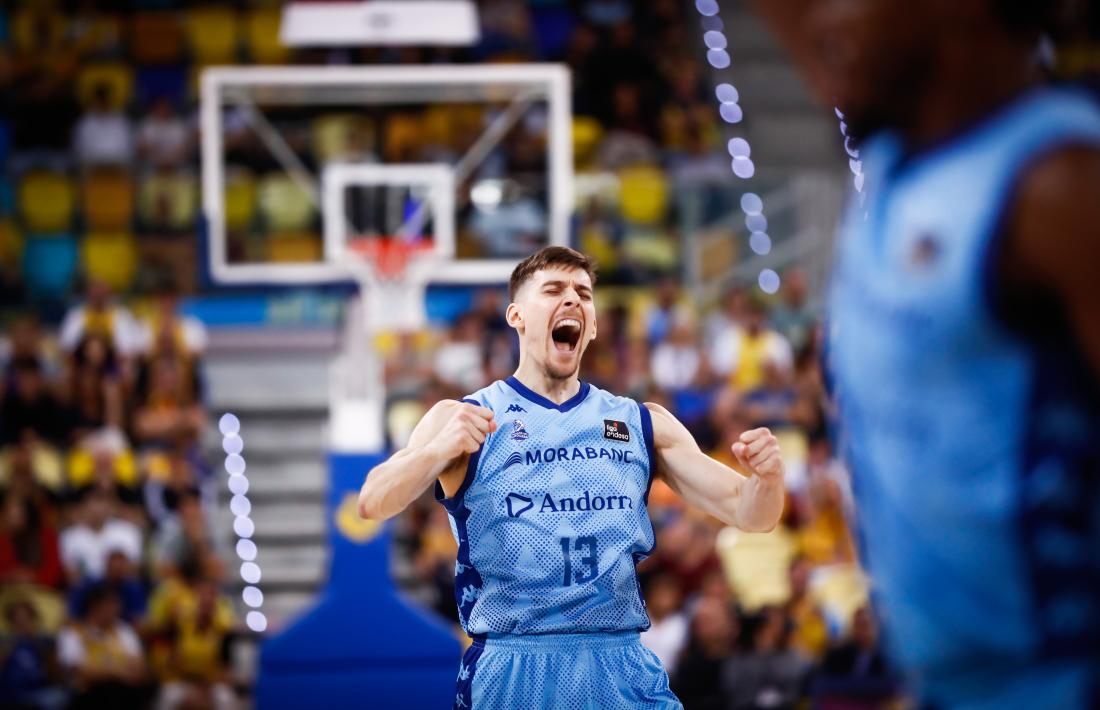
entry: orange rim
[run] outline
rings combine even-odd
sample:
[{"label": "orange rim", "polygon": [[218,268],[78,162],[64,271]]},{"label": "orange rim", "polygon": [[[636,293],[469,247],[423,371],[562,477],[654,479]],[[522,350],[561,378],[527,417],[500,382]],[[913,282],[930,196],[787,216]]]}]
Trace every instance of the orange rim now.
[{"label": "orange rim", "polygon": [[407,242],[399,238],[365,236],[352,238],[347,241],[348,248],[373,264],[375,272],[378,276],[389,279],[395,278],[403,274],[410,258],[417,253],[430,250],[432,246],[428,241]]}]

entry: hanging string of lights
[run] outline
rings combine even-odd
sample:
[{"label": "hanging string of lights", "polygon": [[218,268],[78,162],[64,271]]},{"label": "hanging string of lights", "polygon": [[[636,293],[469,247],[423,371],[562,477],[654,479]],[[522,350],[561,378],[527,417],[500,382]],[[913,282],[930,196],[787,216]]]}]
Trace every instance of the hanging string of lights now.
[{"label": "hanging string of lights", "polygon": [[[696,0],[695,6],[701,17],[701,23],[704,29],[703,41],[707,48],[707,61],[714,68],[720,70],[728,68],[731,62],[727,49],[728,41],[723,31],[724,27],[719,14],[720,9],[717,0]],[[763,199],[754,192],[746,192],[741,197],[740,206],[745,215],[745,224],[750,234],[749,247],[755,253],[762,256],[770,253],[772,246],[771,239],[766,232],[767,227]],[[751,157],[751,146],[744,137],[733,137],[727,143],[727,149],[731,159],[731,170],[736,177],[746,180],[755,176],[755,165]],[[739,124],[743,118],[743,111],[739,104],[739,93],[733,84],[723,82],[717,85],[715,93],[719,104],[719,115],[726,124]],[[758,275],[757,284],[762,291],[769,294],[777,293],[781,284],[779,275],[773,269],[762,269]]]},{"label": "hanging string of lights", "polygon": [[267,627],[267,618],[260,609],[263,602],[263,595],[258,585],[262,576],[261,569],[256,561],[258,549],[252,538],[255,531],[255,525],[250,517],[251,504],[247,496],[249,481],[245,475],[246,463],[241,453],[244,447],[243,440],[240,435],[240,421],[235,415],[226,412],[219,421],[219,430],[223,436],[222,447],[227,456],[224,465],[228,476],[227,485],[232,494],[230,509],[234,516],[233,529],[237,537],[236,552],[241,561],[240,576],[246,584],[242,591],[242,600],[251,609],[246,615],[245,622],[248,628],[257,633],[265,631]]}]

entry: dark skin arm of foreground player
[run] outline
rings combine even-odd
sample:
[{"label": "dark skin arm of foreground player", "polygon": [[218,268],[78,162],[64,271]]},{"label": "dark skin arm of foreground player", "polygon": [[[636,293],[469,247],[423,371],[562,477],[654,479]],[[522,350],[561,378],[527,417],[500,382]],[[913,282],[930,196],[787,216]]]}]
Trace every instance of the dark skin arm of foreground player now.
[{"label": "dark skin arm of foreground player", "polygon": [[[1021,314],[1025,324],[1039,324],[1053,317],[1065,323],[1100,382],[1100,149],[1084,146],[1068,146],[1041,159],[1021,180],[1006,218],[1002,249],[997,267],[1003,310],[1011,314]],[[1036,312],[1048,304],[1057,310],[1053,313]]]},{"label": "dark skin arm of foreground player", "polygon": [[[1038,338],[1050,337],[1052,329],[1067,328],[1100,383],[1100,148],[1071,144],[1039,159],[1020,179],[1003,221],[995,268],[998,311],[1027,336]],[[906,116],[908,123],[901,131],[917,147],[943,140],[949,133],[1037,80],[1027,47],[995,33],[986,32],[981,47],[975,47],[973,37],[939,55],[944,67],[935,82],[924,88],[924,98]],[[821,30],[820,4],[812,0],[753,0],[751,6],[773,31],[818,97],[828,95],[829,78],[822,51],[850,51],[849,47],[829,46],[836,38]],[[979,4],[956,4],[956,24],[988,23]],[[881,19],[865,11],[864,20]]]}]

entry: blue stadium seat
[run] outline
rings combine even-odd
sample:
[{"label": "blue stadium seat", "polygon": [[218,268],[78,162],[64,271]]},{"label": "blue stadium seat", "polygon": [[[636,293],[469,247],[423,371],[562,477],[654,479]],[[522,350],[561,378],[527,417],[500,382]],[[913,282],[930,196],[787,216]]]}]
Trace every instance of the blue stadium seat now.
[{"label": "blue stadium seat", "polygon": [[166,96],[176,105],[182,104],[187,94],[187,74],[182,66],[147,66],[139,69],[136,76],[136,83],[139,102],[143,106],[148,106],[158,99]]},{"label": "blue stadium seat", "polygon": [[673,412],[684,422],[696,422],[702,420],[711,409],[717,394],[716,390],[686,389],[672,393]]},{"label": "blue stadium seat", "polygon": [[540,51],[540,56],[545,59],[552,59],[560,57],[564,52],[575,27],[575,17],[571,10],[567,7],[546,2],[541,2],[540,6],[532,8],[531,12],[536,38]]},{"label": "blue stadium seat", "polygon": [[38,297],[59,297],[65,294],[69,289],[76,271],[79,253],[77,239],[70,234],[42,234],[28,237],[25,242],[23,256],[23,274],[26,287],[30,295]]}]

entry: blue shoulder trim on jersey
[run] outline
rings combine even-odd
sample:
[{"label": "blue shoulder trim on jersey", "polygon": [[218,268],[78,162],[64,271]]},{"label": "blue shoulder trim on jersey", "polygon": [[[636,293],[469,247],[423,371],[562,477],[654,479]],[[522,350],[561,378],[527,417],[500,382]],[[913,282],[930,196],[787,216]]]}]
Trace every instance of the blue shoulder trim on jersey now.
[{"label": "blue shoulder trim on jersey", "polygon": [[546,408],[566,412],[576,407],[584,401],[590,390],[590,385],[582,380],[578,393],[561,404],[557,404],[528,388],[514,376],[510,376],[505,382],[519,394],[533,403]]},{"label": "blue shoulder trim on jersey", "polygon": [[643,439],[649,460],[648,477],[646,488],[642,501],[648,505],[648,499],[656,471],[656,461],[652,417],[651,412],[640,402],[635,402],[638,406],[642,429]]},{"label": "blue shoulder trim on jersey", "polygon": [[[437,480],[434,486],[434,496],[436,501],[442,503],[449,511],[461,505],[465,493],[475,478],[481,452],[485,446],[483,444],[477,451],[470,455],[462,484],[453,497],[448,498]],[[463,398],[462,402],[481,407],[485,405],[473,399]]]}]

